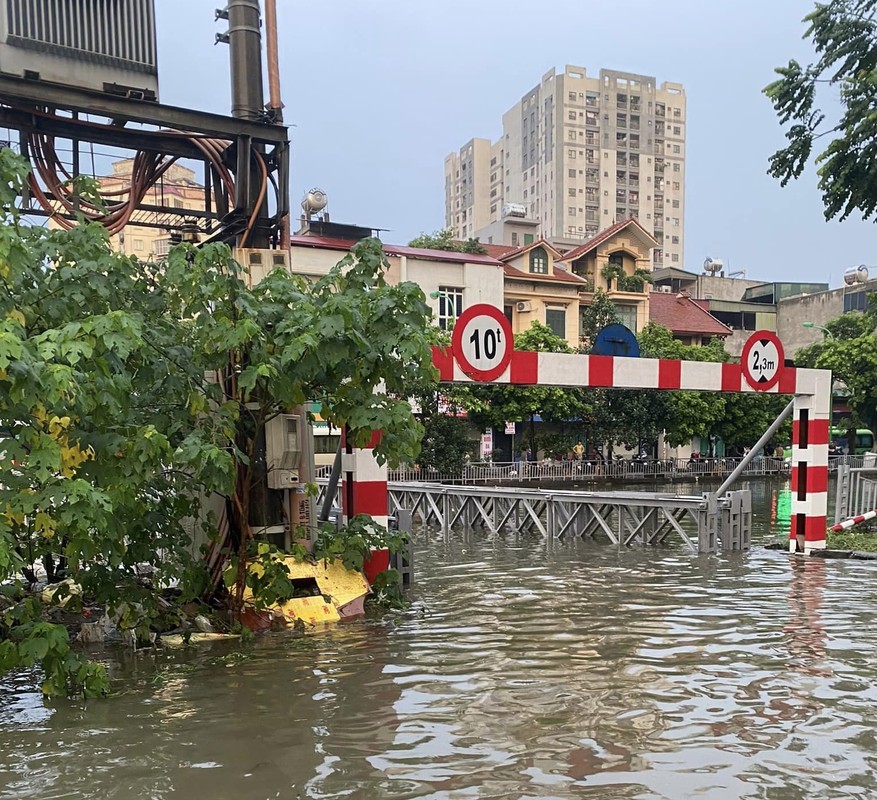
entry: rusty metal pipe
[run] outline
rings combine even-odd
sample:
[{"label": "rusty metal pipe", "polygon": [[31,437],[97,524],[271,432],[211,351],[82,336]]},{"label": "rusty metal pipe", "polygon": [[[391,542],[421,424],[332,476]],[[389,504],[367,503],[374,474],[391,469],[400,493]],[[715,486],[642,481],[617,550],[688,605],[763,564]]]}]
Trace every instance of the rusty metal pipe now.
[{"label": "rusty metal pipe", "polygon": [[279,62],[277,11],[276,0],[265,0],[265,31],[268,77],[269,99],[269,109],[273,114],[275,122],[279,123],[283,122],[282,110],[283,106],[281,96]]}]

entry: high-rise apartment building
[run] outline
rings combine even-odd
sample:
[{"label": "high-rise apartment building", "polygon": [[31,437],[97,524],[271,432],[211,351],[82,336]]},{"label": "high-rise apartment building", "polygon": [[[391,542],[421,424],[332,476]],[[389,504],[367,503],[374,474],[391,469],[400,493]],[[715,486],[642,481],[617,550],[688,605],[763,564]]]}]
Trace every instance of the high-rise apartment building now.
[{"label": "high-rise apartment building", "polygon": [[558,244],[576,245],[618,221],[633,215],[662,245],[653,251],[654,266],[683,266],[686,104],[683,87],[676,83],[657,84],[653,77],[602,69],[598,77],[588,77],[584,68],[567,65],[561,74],[552,69],[503,116],[503,134],[496,142],[475,138],[445,159],[446,224],[461,239],[477,236],[485,243],[523,245],[539,235]]}]

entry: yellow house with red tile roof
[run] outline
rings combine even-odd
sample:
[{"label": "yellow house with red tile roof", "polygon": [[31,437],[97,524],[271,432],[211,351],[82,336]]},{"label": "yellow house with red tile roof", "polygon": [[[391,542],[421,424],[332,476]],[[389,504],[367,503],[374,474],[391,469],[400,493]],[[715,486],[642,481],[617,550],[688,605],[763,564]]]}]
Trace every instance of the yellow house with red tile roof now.
[{"label": "yellow house with red tile roof", "polygon": [[649,298],[650,282],[643,280],[641,276],[651,273],[651,251],[660,244],[635,218],[628,218],[604,230],[582,245],[561,255],[559,266],[586,282],[581,301],[583,308],[591,303],[595,289],[602,289],[616,306],[622,322],[634,332],[639,332],[649,322]]},{"label": "yellow house with red tile roof", "polygon": [[568,270],[561,262],[562,254],[548,242],[541,239],[500,256],[500,260],[504,263],[504,302],[506,316],[510,319],[514,334],[529,329],[533,320],[547,325],[557,334],[574,346],[579,343],[579,319],[581,294],[587,287],[586,281]]}]

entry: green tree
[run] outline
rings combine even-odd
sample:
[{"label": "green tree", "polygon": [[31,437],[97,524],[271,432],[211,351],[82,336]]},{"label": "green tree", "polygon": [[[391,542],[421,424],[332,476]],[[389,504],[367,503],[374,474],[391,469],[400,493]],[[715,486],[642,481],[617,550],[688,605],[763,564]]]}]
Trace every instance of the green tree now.
[{"label": "green tree", "polygon": [[803,367],[832,370],[833,380],[844,384],[849,395],[848,401],[854,416],[853,429],[859,422],[873,430],[877,423],[877,339],[874,334],[877,302],[872,294],[867,314],[848,313],[826,323],[825,327],[832,336],[798,351],[795,357],[796,365]]},{"label": "green tree", "polygon": [[621,321],[616,308],[605,292],[598,288],[594,293],[592,301],[581,313],[580,322],[580,328],[581,348],[582,352],[589,352],[600,330],[611,324],[620,324]]},{"label": "green tree", "polygon": [[[672,445],[677,446],[689,442],[695,437],[711,440],[715,437],[721,438],[726,444],[747,447],[753,446],[786,405],[788,398],[764,393],[726,394],[707,392],[679,391],[665,394],[667,399],[664,409],[666,439]],[[726,362],[730,360],[722,341],[716,337],[704,346],[686,345],[672,337],[671,331],[662,326],[650,322],[639,337],[643,357],[666,358],[695,361]],[[790,423],[778,432],[777,439],[790,436]]]},{"label": "green tree", "polygon": [[423,423],[424,431],[420,452],[417,462],[422,469],[431,468],[444,475],[459,475],[467,455],[473,446],[468,434],[468,425],[465,419],[444,414],[434,414],[427,417]]},{"label": "green tree", "polygon": [[480,243],[477,238],[472,238],[462,241],[455,239],[453,229],[448,228],[436,231],[432,234],[422,233],[417,237],[409,242],[409,246],[418,248],[451,251],[475,254],[486,255],[487,251]]},{"label": "green tree", "polygon": [[[816,140],[830,136],[828,146],[816,157],[818,185],[822,193],[826,219],[846,218],[857,208],[866,219],[873,216],[877,207],[877,120],[874,111],[877,95],[877,0],[832,0],[820,4],[803,19],[807,26],[804,36],[811,40],[818,58],[806,67],[794,60],[775,70],[780,77],[764,89],[786,131],[787,145],[770,157],[769,173],[784,185],[801,175],[811,157]],[[832,106],[839,98],[841,111],[835,116],[820,105],[817,91],[821,86]]]},{"label": "green tree", "polygon": [[203,589],[204,571],[191,557],[186,518],[209,530],[213,522],[199,516],[198,491],[217,491],[230,498],[237,543],[237,603],[254,543],[249,504],[252,491],[265,476],[256,445],[271,417],[307,400],[322,400],[324,416],[336,426],[347,425],[355,442],[365,442],[373,429],[385,432],[376,453],[391,462],[416,456],[421,432],[406,401],[408,380],[428,381],[433,375],[426,331],[430,311],[418,286],[389,286],[382,277],[387,264],[378,241],[366,240],[324,278],[312,284],[279,270],[253,288],[225,245],[175,248],[161,268],[113,252],[103,227],[83,224],[69,231],[27,226],[15,209],[26,179],[26,164],[8,150],[1,150],[0,163],[0,429],[4,439],[0,470],[0,579],[8,599],[0,607],[0,671],[40,662],[46,674],[45,691],[99,693],[107,688],[102,669],[81,661],[70,649],[65,629],[43,622],[39,603],[22,591],[20,573],[40,558],[64,559],[68,573],[95,602],[119,611],[127,623],[144,634],[160,611],[154,594],[138,577],[138,569],[147,564],[158,586],[177,579],[186,597]]},{"label": "green tree", "polygon": [[[538,447],[534,417],[539,414],[544,421],[557,422],[579,418],[585,410],[581,390],[552,387],[498,385],[492,386],[476,386],[468,385],[455,390],[453,394],[455,401],[467,410],[471,421],[483,429],[490,427],[500,427],[507,421],[520,421],[529,420],[529,446],[535,453]],[[566,340],[558,336],[547,326],[534,321],[528,329],[515,335],[515,350],[521,350],[562,353],[573,352]]]}]

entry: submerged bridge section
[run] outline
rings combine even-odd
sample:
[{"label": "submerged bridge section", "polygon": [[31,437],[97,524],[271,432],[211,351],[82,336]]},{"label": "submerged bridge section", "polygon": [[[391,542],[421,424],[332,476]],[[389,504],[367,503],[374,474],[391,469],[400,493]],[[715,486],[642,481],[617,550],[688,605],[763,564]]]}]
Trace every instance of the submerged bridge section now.
[{"label": "submerged bridge section", "polygon": [[[726,551],[748,550],[751,542],[751,495],[748,490],[732,491],[720,497],[714,493],[692,496],[646,492],[613,492],[564,491],[502,487],[486,487],[408,482],[388,483],[389,516],[407,511],[422,524],[447,534],[453,529],[482,530],[491,534],[510,533],[539,535],[548,540],[574,536],[606,538],[615,545],[654,545],[676,538],[693,551],[710,554],[721,548]],[[324,484],[321,488],[324,497],[327,489]]]}]

